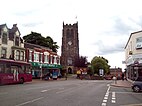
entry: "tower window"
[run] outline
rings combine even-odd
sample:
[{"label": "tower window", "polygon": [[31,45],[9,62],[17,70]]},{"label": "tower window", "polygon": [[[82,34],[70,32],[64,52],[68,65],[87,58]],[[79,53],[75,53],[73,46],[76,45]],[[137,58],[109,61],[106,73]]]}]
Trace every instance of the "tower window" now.
[{"label": "tower window", "polygon": [[74,30],[72,28],[71,30],[71,36],[75,35],[74,34]]},{"label": "tower window", "polygon": [[68,58],[67,63],[69,64],[67,65],[72,65],[72,58]]},{"label": "tower window", "polygon": [[70,35],[70,31],[71,30],[67,29],[66,35],[69,39]]}]

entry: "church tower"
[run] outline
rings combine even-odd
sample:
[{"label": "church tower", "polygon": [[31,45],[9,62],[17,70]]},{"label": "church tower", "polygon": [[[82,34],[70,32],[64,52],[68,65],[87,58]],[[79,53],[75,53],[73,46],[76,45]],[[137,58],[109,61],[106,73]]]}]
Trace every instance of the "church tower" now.
[{"label": "church tower", "polygon": [[62,36],[62,40],[61,55],[61,64],[68,72],[69,73],[74,73],[75,70],[74,69],[75,58],[78,58],[79,56],[79,46],[78,31],[78,22],[73,24],[74,25],[68,24],[64,24],[64,21],[63,24]]}]

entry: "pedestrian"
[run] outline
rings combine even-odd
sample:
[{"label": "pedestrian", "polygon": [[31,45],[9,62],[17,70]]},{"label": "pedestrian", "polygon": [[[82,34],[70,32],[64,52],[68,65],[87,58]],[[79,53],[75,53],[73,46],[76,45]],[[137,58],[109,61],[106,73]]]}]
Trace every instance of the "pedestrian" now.
[{"label": "pedestrian", "polygon": [[65,73],[65,78],[67,81],[67,73]]}]

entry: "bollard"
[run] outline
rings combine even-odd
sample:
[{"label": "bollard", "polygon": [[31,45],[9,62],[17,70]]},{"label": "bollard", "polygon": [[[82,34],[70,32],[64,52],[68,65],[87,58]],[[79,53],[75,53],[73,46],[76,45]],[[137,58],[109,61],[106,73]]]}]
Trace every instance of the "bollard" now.
[{"label": "bollard", "polygon": [[114,84],[117,84],[117,80],[115,76],[114,78],[113,76]]}]

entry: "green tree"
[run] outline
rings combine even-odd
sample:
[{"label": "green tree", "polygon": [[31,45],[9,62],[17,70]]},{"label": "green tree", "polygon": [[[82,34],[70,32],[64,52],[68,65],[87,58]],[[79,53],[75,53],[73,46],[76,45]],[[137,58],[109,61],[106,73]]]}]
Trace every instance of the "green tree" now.
[{"label": "green tree", "polygon": [[95,56],[92,60],[91,62],[91,66],[94,72],[94,73],[99,74],[99,69],[103,69],[104,70],[104,74],[109,72],[110,65],[109,67],[108,62],[108,60],[103,57],[98,56],[100,57]]},{"label": "green tree", "polygon": [[25,42],[35,44],[42,46],[47,47],[51,49],[52,49],[53,52],[57,52],[57,50],[59,47],[57,44],[57,42],[54,42],[52,38],[49,36],[46,37],[46,38],[41,35],[40,33],[32,32],[30,32],[32,33],[24,36],[23,35],[23,40],[24,38]]}]

